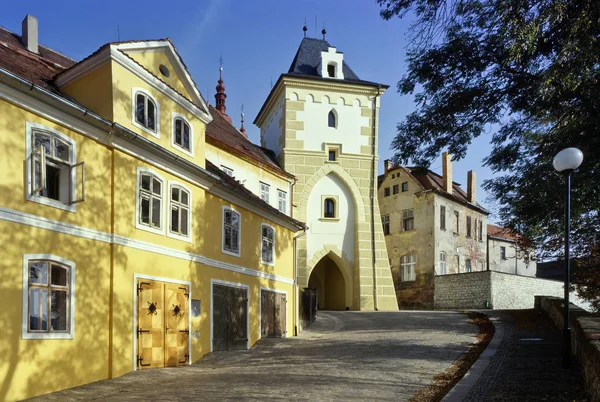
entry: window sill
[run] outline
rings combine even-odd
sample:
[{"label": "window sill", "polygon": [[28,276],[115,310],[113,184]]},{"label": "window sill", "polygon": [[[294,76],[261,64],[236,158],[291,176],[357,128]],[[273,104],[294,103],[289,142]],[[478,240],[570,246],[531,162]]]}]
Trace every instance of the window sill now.
[{"label": "window sill", "polygon": [[149,134],[158,139],[160,138],[160,135],[158,127],[156,131],[152,131],[152,130],[146,127],[134,120],[132,122],[133,126],[134,126],[140,129],[146,133]]},{"label": "window sill", "polygon": [[340,163],[339,160],[335,160],[331,161],[332,160],[326,160],[325,162],[327,163],[338,164]]},{"label": "window sill", "polygon": [[27,200],[33,202],[63,210],[71,212],[76,212],[76,204],[69,205],[59,201],[41,196],[28,194]]},{"label": "window sill", "polygon": [[322,217],[318,219],[321,221],[338,221],[341,219],[339,218],[328,218]]},{"label": "window sill", "polygon": [[74,339],[74,337],[73,333],[22,333],[22,339]]},{"label": "window sill", "polygon": [[230,255],[236,257],[241,257],[241,253],[239,252],[235,253],[235,252],[223,249],[222,248],[222,253],[225,254]]},{"label": "window sill", "polygon": [[167,231],[167,237],[182,241],[190,243],[192,243],[191,236],[186,236],[174,233],[170,232],[172,231]]},{"label": "window sill", "polygon": [[183,153],[193,158],[194,156],[193,152],[190,150],[188,150],[174,143],[172,143],[172,147],[178,151]]},{"label": "window sill", "polygon": [[144,225],[146,224],[142,224],[137,221],[136,222],[136,227],[137,229],[146,231],[152,233],[164,236],[164,230],[161,228],[156,228],[149,226]]},{"label": "window sill", "polygon": [[411,279],[413,280],[405,280],[399,281],[402,283],[412,283],[416,282],[416,279]]},{"label": "window sill", "polygon": [[275,265],[274,261],[272,262],[266,262],[261,259],[260,263],[263,265],[270,266],[270,267],[274,267]]}]

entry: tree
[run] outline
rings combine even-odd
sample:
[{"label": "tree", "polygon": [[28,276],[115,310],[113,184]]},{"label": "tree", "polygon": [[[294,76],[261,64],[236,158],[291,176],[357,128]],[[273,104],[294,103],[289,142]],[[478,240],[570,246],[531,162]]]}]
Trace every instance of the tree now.
[{"label": "tree", "polygon": [[[552,166],[553,157],[563,148],[574,145],[584,152],[584,162],[573,176],[572,199],[572,239],[574,256],[586,262],[589,272],[600,271],[600,262],[594,252],[600,244],[600,1],[594,0],[377,0],[381,7],[381,15],[386,21],[394,17],[414,16],[408,51],[408,73],[397,83],[400,94],[413,94],[418,108],[397,126],[398,132],[392,144],[395,163],[406,164],[410,160],[417,165],[428,166],[442,149],[447,149],[457,159],[464,157],[472,140],[491,131],[492,152],[483,161],[495,174],[495,178],[484,181],[484,187],[498,201],[500,218],[505,226],[534,241],[539,248],[541,258],[558,257],[562,254],[565,178],[556,174]],[[600,286],[588,283],[583,296],[600,299]],[[598,274],[585,276],[591,280],[600,281]]]}]

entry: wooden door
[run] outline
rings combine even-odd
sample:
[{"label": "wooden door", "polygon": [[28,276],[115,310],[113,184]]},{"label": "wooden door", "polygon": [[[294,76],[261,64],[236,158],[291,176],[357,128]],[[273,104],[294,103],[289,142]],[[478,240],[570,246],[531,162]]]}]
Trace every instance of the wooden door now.
[{"label": "wooden door", "polygon": [[274,312],[275,308],[275,294],[274,292],[262,290],[261,293],[261,337],[269,337],[274,336],[273,332],[275,328],[275,316]]},{"label": "wooden door", "polygon": [[286,294],[280,293],[275,293],[275,310],[274,308],[275,315],[274,319],[275,325],[275,336],[280,337],[284,337],[287,333],[286,327],[287,321],[287,314],[286,316],[287,308],[287,298]]},{"label": "wooden door", "polygon": [[246,289],[221,285],[213,285],[213,293],[212,308],[213,320],[212,324],[213,342],[213,351],[237,349],[247,349],[248,336],[247,319],[247,310],[248,302]]},{"label": "wooden door", "polygon": [[212,310],[213,318],[213,351],[228,350],[228,294],[229,296],[228,287],[219,285],[213,285],[213,301],[212,299],[213,306]]},{"label": "wooden door", "polygon": [[161,282],[139,280],[138,285],[138,366],[142,368],[164,367],[164,358],[165,354],[164,345],[164,320],[165,316],[164,299],[164,286]]},{"label": "wooden door", "polygon": [[189,295],[189,290],[187,286],[175,284],[165,284],[165,319],[166,323],[165,332],[165,366],[174,366],[187,364],[189,355],[188,348],[188,336],[189,338],[187,299]]}]

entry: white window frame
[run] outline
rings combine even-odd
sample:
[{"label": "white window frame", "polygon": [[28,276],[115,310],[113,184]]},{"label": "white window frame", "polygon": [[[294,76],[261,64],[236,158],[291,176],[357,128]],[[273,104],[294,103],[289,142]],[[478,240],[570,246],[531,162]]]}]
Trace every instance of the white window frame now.
[{"label": "white window frame", "polygon": [[[242,216],[241,212],[231,207],[227,206],[222,206],[222,221],[221,225],[222,237],[222,253],[237,257],[241,257],[241,248]],[[231,251],[225,249],[225,211],[231,211],[239,215],[238,239],[237,244],[238,242],[238,252]]]},{"label": "white window frame", "polygon": [[[172,129],[171,138],[171,143],[172,147],[185,154],[189,156],[194,157],[194,140],[193,142],[194,136],[193,127],[189,120],[183,115],[172,111],[171,118],[171,131]],[[180,119],[184,121],[189,127],[189,137],[190,150],[186,150],[186,149],[175,142],[175,133],[176,135],[175,125],[176,119]]]},{"label": "white window frame", "polygon": [[223,165],[220,165],[221,170],[226,174],[231,177],[233,177],[234,170],[230,168]]},{"label": "white window frame", "polygon": [[[386,215],[381,215],[382,224],[382,228],[384,235],[388,235],[391,234],[390,227],[390,215],[388,214]],[[387,227],[387,234],[386,231],[386,225]]]},{"label": "white window frame", "polygon": [[[260,260],[261,264],[269,265],[270,266],[274,266],[275,264],[275,253],[276,247],[275,249],[276,241],[276,231],[274,227],[266,223],[261,223],[260,232]],[[263,236],[262,232],[264,227],[266,227],[272,230],[273,232],[272,253],[272,257],[273,261],[270,262],[263,260]]]},{"label": "white window frame", "polygon": [[444,252],[440,252],[439,255],[439,259],[440,275],[446,275],[447,273],[447,254]]},{"label": "white window frame", "polygon": [[[66,259],[52,254],[23,254],[23,278],[22,301],[22,339],[74,339],[75,329],[75,272],[76,264],[72,261]],[[69,268],[69,332],[49,332],[45,333],[39,332],[28,332],[29,310],[29,262],[32,260],[40,260],[53,261]]]},{"label": "white window frame", "polygon": [[[412,253],[408,254],[402,255],[400,259],[400,263],[401,281],[404,282],[412,282],[416,281],[416,255]],[[412,275],[411,279],[407,279],[406,280],[405,269],[411,267],[412,267]],[[409,262],[403,262],[403,261],[405,257],[411,257],[411,261]]]},{"label": "white window frame", "polygon": [[472,263],[471,259],[467,258],[465,261],[465,272],[468,273],[472,272]]},{"label": "white window frame", "polygon": [[[154,170],[143,167],[137,167],[136,177],[136,197],[135,201],[136,205],[135,214],[135,227],[138,229],[161,235],[164,235],[165,227],[164,223],[165,207],[165,189],[169,183],[165,179]],[[160,228],[155,228],[151,226],[140,223],[140,214],[141,210],[140,205],[141,196],[140,192],[141,184],[141,177],[142,173],[148,173],[154,175],[161,183],[161,205]],[[152,208],[151,204],[149,208]]]},{"label": "white window frame", "polygon": [[[36,130],[45,131],[60,138],[63,141],[69,144],[70,148],[69,155],[69,163],[72,167],[77,164],[76,155],[76,144],[75,140],[53,128],[32,122],[26,122],[26,175],[25,196],[28,201],[36,202],[48,206],[71,212],[76,212],[76,203],[66,203],[33,193],[32,192],[33,173],[31,167],[32,163],[31,159],[33,150],[33,132]],[[76,172],[72,168],[70,179],[71,184],[69,190],[75,200],[77,197],[77,191]]]},{"label": "white window frame", "polygon": [[287,214],[288,213],[287,208],[287,192],[280,189],[277,189],[278,195],[278,210],[283,213]]},{"label": "white window frame", "polygon": [[[271,187],[268,183],[260,181],[259,183],[260,191],[260,198],[268,204],[270,203],[270,187]],[[265,186],[266,190],[262,187]]]},{"label": "white window frame", "polygon": [[[132,119],[132,123],[135,127],[139,128],[145,132],[157,138],[160,138],[160,105],[156,98],[152,95],[145,89],[137,87],[132,87],[132,111],[131,115]],[[136,96],[138,92],[150,98],[154,103],[156,111],[156,118],[155,120],[156,130],[154,131],[137,122],[136,117],[136,105],[137,107]]]},{"label": "white window frame", "polygon": [[[401,228],[403,232],[414,231],[415,229],[415,224],[414,209],[407,209],[402,211],[402,215]],[[410,229],[406,229],[405,222],[405,221],[413,219],[412,220],[412,228]],[[411,216],[408,216],[410,212]]]},{"label": "white window frame", "polygon": [[[184,241],[191,243],[192,241],[192,198],[192,193],[191,189],[179,181],[168,180],[168,195],[167,193],[168,200],[168,219],[167,217],[168,225],[166,233],[168,237]],[[172,216],[171,212],[172,204],[172,187],[179,187],[184,190],[188,193],[188,235],[186,236],[171,231],[171,224]]]}]

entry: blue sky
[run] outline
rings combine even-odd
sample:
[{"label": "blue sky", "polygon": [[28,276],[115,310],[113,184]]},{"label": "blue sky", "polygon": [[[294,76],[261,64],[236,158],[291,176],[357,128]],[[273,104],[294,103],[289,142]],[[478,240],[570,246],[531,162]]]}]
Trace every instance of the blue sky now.
[{"label": "blue sky", "polygon": [[[4,5],[0,25],[14,32],[21,33],[21,20],[29,13],[39,18],[39,42],[77,60],[83,59],[104,43],[118,40],[171,38],[184,60],[204,96],[214,105],[215,87],[218,79],[219,57],[223,57],[228,113],[239,128],[240,107],[243,103],[246,116],[246,127],[252,141],[259,143],[259,129],[251,124],[270,90],[270,83],[276,81],[280,74],[287,71],[303,36],[302,27],[306,18],[309,36],[318,38],[324,23],[327,30],[327,40],[344,54],[344,59],[361,79],[389,84],[390,88],[382,97],[379,134],[380,173],[383,169],[383,160],[393,156],[389,146],[396,132],[396,124],[415,109],[412,96],[399,96],[395,89],[396,82],[405,72],[406,34],[410,21],[397,19],[385,22],[379,15],[379,7],[374,0],[301,0],[296,2],[263,0],[242,1],[238,0],[154,1],[114,1],[92,2],[64,0],[60,2],[34,1],[9,2]],[[477,200],[493,211],[493,206],[480,186],[484,179],[491,177],[491,171],[481,166],[481,159],[489,153],[491,135],[485,135],[472,143],[466,158],[454,164],[454,180],[466,186],[467,170],[476,170],[478,185]],[[441,174],[441,163],[439,159],[432,164],[431,169]]]}]

